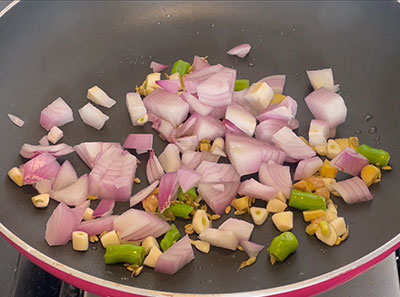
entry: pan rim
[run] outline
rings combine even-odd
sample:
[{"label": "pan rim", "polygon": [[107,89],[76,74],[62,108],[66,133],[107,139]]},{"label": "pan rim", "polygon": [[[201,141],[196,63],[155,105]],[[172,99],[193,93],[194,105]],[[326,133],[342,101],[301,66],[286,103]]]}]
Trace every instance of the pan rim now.
[{"label": "pan rim", "polygon": [[[302,289],[309,288],[315,285],[325,282],[354,270],[372,261],[400,243],[400,233],[390,240],[376,249],[364,256],[348,264],[337,269],[309,279],[294,283],[273,288],[245,292],[223,293],[213,293],[213,297],[232,297],[247,296],[251,297],[260,296],[273,296],[279,294],[290,293]],[[162,295],[169,296],[171,292],[144,289],[110,281],[97,277],[68,266],[42,253],[25,242],[2,224],[0,222],[0,233],[7,238],[18,247],[35,258],[47,265],[53,268],[61,271],[77,279],[82,280],[91,284],[95,284],[113,290],[130,294],[139,294],[145,296],[158,296]],[[180,297],[184,297],[205,296],[201,293],[175,293],[174,291],[173,296]]]}]

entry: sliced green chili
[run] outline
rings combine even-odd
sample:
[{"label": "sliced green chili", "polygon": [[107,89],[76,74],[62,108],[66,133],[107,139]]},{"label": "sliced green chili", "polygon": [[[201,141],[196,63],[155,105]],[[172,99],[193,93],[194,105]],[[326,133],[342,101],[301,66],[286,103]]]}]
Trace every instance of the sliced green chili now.
[{"label": "sliced green chili", "polygon": [[277,260],[282,261],[284,261],[288,256],[296,251],[298,246],[298,241],[292,232],[284,232],[278,236],[273,239],[270,245],[267,250],[270,254],[274,256]]},{"label": "sliced green chili", "polygon": [[160,245],[163,252],[164,252],[170,248],[173,244],[179,240],[181,236],[179,232],[179,231],[173,223],[171,226],[171,229],[167,232],[162,240],[161,239]]},{"label": "sliced green chili", "polygon": [[171,74],[178,73],[179,73],[180,77],[181,77],[187,73],[190,67],[190,64],[182,60],[179,60],[174,63],[174,64],[171,71]]},{"label": "sliced green chili", "polygon": [[143,261],[146,254],[144,248],[141,246],[137,246],[129,244],[123,244],[121,245],[111,245],[106,247],[106,252],[104,256],[105,264],[126,263],[133,265],[133,264],[137,265],[141,265]]},{"label": "sliced green chili", "polygon": [[364,144],[359,146],[355,151],[362,155],[368,159],[370,163],[383,167],[388,165],[390,158],[390,157],[389,153],[381,149],[379,149],[373,148],[367,145]]},{"label": "sliced green chili", "polygon": [[234,91],[241,91],[241,90],[249,88],[249,80],[241,79],[235,81]]},{"label": "sliced green chili", "polygon": [[195,201],[197,198],[197,194],[195,188],[192,188],[187,191],[188,192],[183,193],[182,189],[180,187],[178,190],[178,200],[183,201],[192,200],[190,201]]},{"label": "sliced green chili", "polygon": [[170,205],[168,209],[175,217],[188,218],[190,213],[193,211],[193,207],[189,205],[182,203],[174,203]]},{"label": "sliced green chili", "polygon": [[289,206],[292,207],[296,208],[300,210],[316,210],[320,209],[322,210],[326,210],[326,203],[324,198],[315,194],[306,192],[302,192],[297,190],[292,190],[292,193],[289,202]]}]

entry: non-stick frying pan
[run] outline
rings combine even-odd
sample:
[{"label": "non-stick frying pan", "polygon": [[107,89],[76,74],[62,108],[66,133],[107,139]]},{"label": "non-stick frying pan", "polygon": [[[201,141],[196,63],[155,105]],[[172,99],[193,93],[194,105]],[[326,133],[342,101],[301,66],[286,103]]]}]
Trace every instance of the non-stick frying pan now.
[{"label": "non-stick frying pan", "polygon": [[[235,294],[242,296],[262,296],[287,293],[287,297],[318,293],[349,279],[383,258],[399,245],[400,209],[399,189],[400,173],[400,127],[399,123],[400,100],[400,5],[397,1],[374,2],[138,2],[48,2],[20,2],[0,18],[0,149],[1,155],[0,232],[16,247],[36,263],[52,273],[74,284],[101,295],[125,296],[129,293],[141,295],[191,296],[201,294]],[[7,170],[23,161],[17,152],[24,142],[35,143],[46,133],[39,125],[40,110],[60,95],[74,108],[75,121],[63,127],[65,143],[75,144],[85,141],[122,141],[128,133],[154,133],[149,124],[142,128],[132,128],[124,103],[125,94],[141,82],[149,70],[150,60],[171,64],[178,59],[190,61],[195,54],[209,57],[210,64],[220,63],[238,68],[238,77],[255,81],[269,74],[287,74],[286,93],[299,101],[299,134],[306,135],[311,115],[302,100],[311,90],[304,70],[331,67],[349,110],[346,122],[339,127],[338,136],[358,135],[361,142],[384,148],[391,153],[394,171],[384,173],[382,182],[372,187],[374,201],[348,206],[340,199],[335,199],[341,215],[346,218],[351,230],[349,239],[338,247],[331,248],[305,234],[301,213],[295,213],[294,231],[300,243],[298,251],[283,263],[271,266],[264,250],[254,265],[238,273],[237,268],[246,257],[241,253],[214,248],[206,255],[195,251],[196,260],[173,276],[162,275],[146,268],[138,278],[132,279],[127,271],[119,265],[107,266],[103,263],[103,248],[97,243],[85,253],[74,252],[70,245],[50,248],[44,240],[45,225],[56,204],[52,202],[46,210],[36,210],[29,199],[35,192],[30,187],[18,188],[6,177]],[[77,110],[86,103],[86,90],[97,83],[119,102],[106,113],[111,117],[101,132],[81,123]],[[269,219],[263,226],[255,228],[253,241],[267,245],[278,233]],[[228,49],[242,42],[250,42],[253,47],[248,57],[241,59],[224,54]],[[7,120],[7,112],[16,114],[27,120],[24,128],[16,128]],[[75,154],[67,157],[81,174],[88,170]],[[147,155],[140,155],[139,178],[146,180],[144,171]],[[155,136],[155,150],[158,155],[166,144]],[[116,209],[117,214],[129,206],[121,203]],[[371,113],[373,119],[365,123],[364,116]],[[146,185],[134,185],[135,192]]]}]

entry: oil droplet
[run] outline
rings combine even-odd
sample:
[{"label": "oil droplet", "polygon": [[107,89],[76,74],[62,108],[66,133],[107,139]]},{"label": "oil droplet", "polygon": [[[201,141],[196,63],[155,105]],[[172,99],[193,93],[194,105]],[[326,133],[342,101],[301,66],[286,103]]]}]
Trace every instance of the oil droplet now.
[{"label": "oil droplet", "polygon": [[304,275],[304,272],[303,272],[299,271],[301,272],[296,273],[300,276]]},{"label": "oil droplet", "polygon": [[148,58],[151,59],[152,59],[152,56],[150,54]]},{"label": "oil droplet", "polygon": [[244,32],[246,30],[243,28],[242,27],[241,32]]},{"label": "oil droplet", "polygon": [[97,246],[93,245],[91,245],[91,249],[94,253],[97,249]]},{"label": "oil droplet", "polygon": [[362,132],[360,129],[357,129],[357,131],[356,129],[354,133],[357,135],[360,135]]},{"label": "oil droplet", "polygon": [[295,32],[296,30],[296,28],[293,28],[292,31]]},{"label": "oil droplet", "polygon": [[127,281],[129,279],[126,277],[121,277],[122,282],[123,281]]},{"label": "oil droplet", "polygon": [[171,15],[169,14],[167,14],[167,18],[171,18]]},{"label": "oil droplet", "polygon": [[160,25],[161,23],[161,21],[157,21],[157,25]]},{"label": "oil droplet", "polygon": [[321,249],[319,250],[323,253],[326,253],[328,251],[325,249]]},{"label": "oil droplet", "polygon": [[368,122],[373,119],[373,115],[369,114],[366,114],[363,119],[364,124],[365,123],[369,123]]},{"label": "oil droplet", "polygon": [[196,35],[200,35],[200,31],[198,31],[197,30]]},{"label": "oil droplet", "polygon": [[379,144],[380,144],[380,136],[376,136],[375,138],[375,142]]},{"label": "oil droplet", "polygon": [[208,283],[212,283],[212,279],[210,279],[209,278]]},{"label": "oil droplet", "polygon": [[285,34],[282,32],[280,32],[280,35],[283,36]]},{"label": "oil droplet", "polygon": [[137,63],[136,59],[133,63],[135,66]]},{"label": "oil droplet", "polygon": [[299,76],[299,72],[298,74],[296,71],[295,76]]},{"label": "oil droplet", "polygon": [[259,42],[263,42],[263,39],[261,38],[260,37]]},{"label": "oil droplet", "polygon": [[237,72],[238,76],[239,75],[242,73],[239,69]]},{"label": "oil droplet", "polygon": [[254,61],[257,59],[254,57],[251,59]]},{"label": "oil droplet", "polygon": [[215,24],[212,24],[211,27],[214,28],[215,26]]},{"label": "oil droplet", "polygon": [[256,65],[254,63],[250,62],[248,65],[248,67],[252,68]]},{"label": "oil droplet", "polygon": [[375,126],[373,126],[369,128],[368,132],[371,134],[375,134],[377,131],[377,127]]},{"label": "oil droplet", "polygon": [[202,270],[202,265],[200,264],[197,266],[198,270]]},{"label": "oil droplet", "polygon": [[200,280],[200,284],[204,284],[206,282],[204,280]]},{"label": "oil droplet", "polygon": [[143,59],[144,57],[144,55],[141,55],[140,58]]}]

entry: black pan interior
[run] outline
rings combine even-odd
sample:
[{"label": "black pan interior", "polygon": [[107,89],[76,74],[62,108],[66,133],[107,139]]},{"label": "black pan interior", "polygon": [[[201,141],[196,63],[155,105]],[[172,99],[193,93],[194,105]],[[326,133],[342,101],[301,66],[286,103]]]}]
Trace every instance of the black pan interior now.
[{"label": "black pan interior", "polygon": [[[375,2],[160,2],[21,2],[0,19],[0,149],[1,155],[0,222],[29,244],[43,253],[64,264],[100,278],[136,287],[173,292],[196,293],[227,293],[251,291],[289,284],[314,277],[349,264],[376,249],[398,234],[400,223],[399,215],[400,201],[398,193],[400,146],[399,130],[400,58],[400,4],[395,1]],[[361,142],[384,148],[391,152],[394,171],[384,174],[383,181],[372,189],[375,198],[372,202],[346,206],[339,198],[334,200],[339,206],[339,214],[345,217],[351,228],[350,238],[341,246],[330,248],[304,233],[305,224],[302,220],[300,213],[296,213],[294,231],[300,243],[299,250],[284,263],[270,266],[265,250],[253,266],[238,273],[236,269],[245,258],[245,254],[214,248],[207,256],[195,251],[196,260],[174,276],[161,275],[146,267],[139,278],[131,279],[129,273],[119,266],[105,266],[102,259],[104,251],[98,243],[86,253],[73,252],[70,245],[50,249],[43,239],[46,222],[56,204],[52,203],[46,210],[37,210],[31,205],[30,198],[35,192],[29,188],[18,189],[9,181],[6,174],[8,169],[23,162],[17,151],[24,142],[35,143],[46,133],[39,125],[40,110],[60,95],[74,108],[75,121],[63,127],[65,143],[75,144],[85,141],[123,141],[128,133],[154,133],[149,124],[142,128],[132,128],[124,104],[126,92],[133,91],[149,71],[150,60],[171,64],[178,59],[190,61],[195,54],[209,57],[210,64],[220,63],[238,68],[238,77],[255,81],[267,75],[282,73],[288,75],[285,93],[296,99],[299,105],[300,134],[306,135],[311,115],[302,100],[311,90],[304,70],[331,67],[349,109],[347,122],[339,127],[338,136],[351,136],[357,132]],[[83,124],[76,110],[86,103],[86,90],[96,83],[118,101],[117,105],[106,112],[111,118],[100,132]],[[277,233],[269,218],[264,226],[255,228],[253,241],[267,245]],[[228,49],[242,42],[250,42],[254,48],[244,60],[224,54]],[[26,120],[26,125],[20,129],[12,125],[7,118],[7,113],[17,114]],[[64,158],[70,160],[81,174],[89,171],[75,154]],[[147,155],[141,155],[138,175],[143,182]],[[155,149],[157,154],[161,153],[165,144],[155,136]],[[368,123],[362,122],[366,113],[374,116]],[[117,213],[127,208],[125,204],[117,207]],[[134,191],[144,188],[143,184],[134,186]],[[372,134],[368,132],[373,126],[377,132]]]}]

